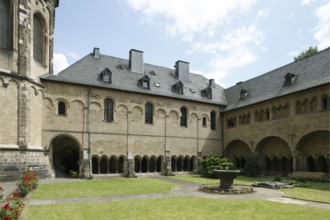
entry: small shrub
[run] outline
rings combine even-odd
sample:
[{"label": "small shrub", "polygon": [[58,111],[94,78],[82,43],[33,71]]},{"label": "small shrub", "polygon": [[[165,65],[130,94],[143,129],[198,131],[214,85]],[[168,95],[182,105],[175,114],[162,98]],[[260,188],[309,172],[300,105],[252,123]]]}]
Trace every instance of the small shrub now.
[{"label": "small shrub", "polygon": [[273,182],[278,182],[282,181],[282,180],[280,176],[276,176],[273,178]]},{"label": "small shrub", "polygon": [[246,176],[253,177],[260,175],[261,172],[261,168],[258,162],[258,158],[256,156],[252,156],[247,159],[244,169],[243,169]]},{"label": "small shrub", "polygon": [[38,177],[36,172],[28,170],[24,172],[22,177],[17,184],[17,192],[23,197],[25,197],[28,193],[34,189],[36,189],[38,185]]},{"label": "small shrub", "polygon": [[0,189],[0,200],[4,199],[3,198],[3,194],[4,190],[1,186]]},{"label": "small shrub", "polygon": [[7,220],[18,220],[20,217],[22,213],[22,211],[25,205],[24,204],[23,200],[20,198],[19,199],[19,194],[14,193],[10,195],[9,195],[6,200],[7,200],[7,203],[3,206],[0,207],[0,219]]},{"label": "small shrub", "polygon": [[204,159],[200,159],[200,163],[202,167],[201,170],[201,175],[205,177],[211,178],[215,178],[216,177],[213,172],[215,170],[227,169],[231,169],[233,167],[233,163],[229,162],[227,158],[223,157],[215,157],[211,156],[209,157]]}]

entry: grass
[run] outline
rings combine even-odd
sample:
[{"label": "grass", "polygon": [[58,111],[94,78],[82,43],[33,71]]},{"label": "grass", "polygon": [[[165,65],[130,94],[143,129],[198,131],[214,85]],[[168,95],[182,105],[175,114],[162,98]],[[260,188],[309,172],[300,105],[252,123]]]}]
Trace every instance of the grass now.
[{"label": "grass", "polygon": [[221,199],[200,198],[192,197],[176,197],[174,198],[148,199],[138,200],[132,200],[108,202],[67,204],[44,206],[34,206],[28,207],[27,211],[24,215],[25,219],[33,220],[36,219],[50,220],[65,219],[79,220],[92,219],[183,219],[237,219],[252,219],[256,220],[261,219],[289,219],[293,220],[298,219],[329,219],[329,211],[320,209],[260,200]]},{"label": "grass", "polygon": [[[321,202],[330,203],[330,183],[306,181],[306,187],[298,187],[291,189],[280,189],[286,193],[286,197],[300,199],[315,201]],[[218,184],[220,180],[216,179],[204,178],[199,175],[184,175],[180,176],[175,176],[170,178],[172,178],[181,180],[191,182],[202,184]],[[240,175],[234,180],[234,184],[241,185],[250,185],[256,182],[272,182],[274,177],[248,177]],[[283,181],[289,182],[284,179]]]},{"label": "grass", "polygon": [[306,187],[302,187],[290,189],[282,189],[286,194],[287,197],[300,199],[309,200],[315,201],[329,203],[330,205],[330,183],[317,182],[307,181],[306,183]]},{"label": "grass", "polygon": [[88,180],[80,182],[55,183],[43,184],[39,184],[38,189],[32,193],[32,199],[44,199],[67,198],[91,197],[98,196],[100,197],[111,196],[141,194],[160,193],[165,192],[169,192],[175,187],[179,185],[155,179],[147,178],[136,178],[132,179],[124,178],[115,178],[117,179],[99,180]]}]

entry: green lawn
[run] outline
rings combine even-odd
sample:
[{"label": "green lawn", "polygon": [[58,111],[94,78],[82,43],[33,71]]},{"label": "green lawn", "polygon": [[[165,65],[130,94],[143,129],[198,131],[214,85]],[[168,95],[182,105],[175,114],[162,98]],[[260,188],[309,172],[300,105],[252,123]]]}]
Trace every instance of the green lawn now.
[{"label": "green lawn", "polygon": [[99,180],[88,180],[80,182],[55,183],[43,184],[39,184],[38,188],[32,194],[32,199],[43,199],[66,198],[88,197],[101,196],[101,197],[108,196],[128,195],[137,194],[143,194],[156,193],[169,192],[175,187],[179,185],[155,179],[147,178],[113,178],[115,179]]},{"label": "green lawn", "polygon": [[328,210],[324,210],[295,205],[278,203],[261,200],[222,199],[215,199],[188,197],[177,197],[173,198],[150,199],[136,200],[119,201],[111,202],[84,203],[43,206],[35,206],[29,207],[24,215],[24,219],[35,220],[41,219],[45,220],[49,219],[53,220],[62,219],[78,220],[91,219],[160,219],[224,219],[228,220],[233,219],[251,219],[255,220],[274,219],[289,219],[293,220],[308,219],[329,219],[330,215]]},{"label": "green lawn", "polygon": [[[287,197],[293,198],[310,200],[315,201],[330,203],[330,183],[306,181],[306,187],[298,187],[291,189],[280,189],[285,192]],[[199,175],[184,175],[180,176],[175,176],[170,178],[172,178],[190,182],[193,182],[201,184],[218,184],[220,180],[216,179],[203,178]],[[241,185],[250,185],[256,182],[263,182],[267,181],[272,182],[274,178],[270,177],[257,177],[253,178],[240,175],[234,180],[234,184]],[[283,181],[287,181],[284,178]]]}]

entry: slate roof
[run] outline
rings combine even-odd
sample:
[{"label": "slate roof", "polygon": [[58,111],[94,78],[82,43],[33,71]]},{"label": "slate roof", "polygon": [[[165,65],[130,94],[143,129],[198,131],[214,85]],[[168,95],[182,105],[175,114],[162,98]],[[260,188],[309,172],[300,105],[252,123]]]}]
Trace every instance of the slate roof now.
[{"label": "slate roof", "polygon": [[[96,58],[91,54],[89,54],[67,68],[57,75],[47,75],[40,78],[43,80],[70,83],[84,85],[127,91],[168,97],[195,101],[220,105],[226,105],[227,103],[224,93],[224,88],[216,84],[214,88],[212,88],[212,100],[201,96],[201,91],[209,87],[209,80],[200,74],[189,73],[189,82],[183,82],[184,91],[183,95],[172,92],[172,86],[180,80],[176,78],[174,69],[148,64],[144,63],[144,74],[132,72],[129,67],[129,60],[100,54],[100,58]],[[105,83],[100,80],[100,75],[107,67],[112,72],[112,84]],[[138,86],[138,81],[146,74],[150,79],[150,89],[144,89]],[[154,84],[159,84],[159,87],[158,87]],[[122,69],[117,66],[121,65]],[[192,89],[195,93],[191,91]]]},{"label": "slate roof", "polygon": [[[330,47],[311,56],[296,62],[291,63],[249,80],[238,84],[225,90],[225,94],[228,104],[225,111],[228,111],[256,103],[276,98],[325,84],[330,83],[330,74],[329,70],[330,62]],[[295,74],[296,77],[291,85],[284,85],[285,77],[288,73]],[[241,99],[241,90],[246,90],[249,94],[243,99]]]}]

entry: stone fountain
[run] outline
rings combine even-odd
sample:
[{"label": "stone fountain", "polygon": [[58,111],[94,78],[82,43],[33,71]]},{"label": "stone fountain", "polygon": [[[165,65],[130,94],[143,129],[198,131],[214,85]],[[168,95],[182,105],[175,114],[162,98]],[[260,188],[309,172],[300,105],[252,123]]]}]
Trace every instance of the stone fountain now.
[{"label": "stone fountain", "polygon": [[235,178],[239,175],[240,171],[241,170],[214,170],[214,174],[218,177],[220,178],[220,188],[223,189],[228,189],[232,188],[233,182]]}]

